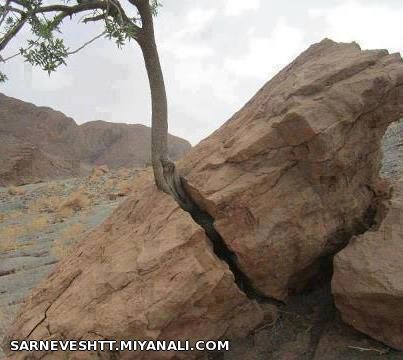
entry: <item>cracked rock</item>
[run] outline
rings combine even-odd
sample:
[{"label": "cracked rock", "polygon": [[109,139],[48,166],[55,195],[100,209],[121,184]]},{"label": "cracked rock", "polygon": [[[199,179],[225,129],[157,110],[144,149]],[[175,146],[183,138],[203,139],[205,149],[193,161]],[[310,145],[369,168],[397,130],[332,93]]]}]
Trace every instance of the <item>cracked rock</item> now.
[{"label": "cracked rock", "polygon": [[[249,299],[237,286],[227,265],[214,254],[212,247],[203,230],[167,195],[156,190],[150,177],[144,176],[138,179],[135,193],[101,226],[95,229],[76,249],[73,255],[60,262],[47,280],[40,285],[26,301],[18,317],[9,332],[8,339],[117,339],[197,340],[202,339],[238,338],[246,335],[262,321],[264,314],[256,302]],[[127,352],[120,355],[120,359],[161,359],[161,353],[139,352]],[[33,352],[33,359],[65,359],[66,353],[45,353]],[[164,359],[176,358],[191,359],[201,354],[170,353],[164,353]],[[74,359],[87,359],[92,355],[86,353],[74,353]],[[24,359],[25,353],[10,354],[10,359]]]},{"label": "cracked rock", "polygon": [[336,43],[326,39],[309,48],[264,86],[248,103],[217,131],[198,145],[182,162],[188,190],[198,205],[215,219],[215,228],[232,252],[236,254],[239,268],[250,280],[255,289],[269,297],[284,301],[318,274],[322,258],[335,253],[345,246],[352,235],[364,232],[372,224],[377,198],[375,191],[382,157],[381,142],[387,126],[403,114],[403,64],[400,55],[380,50],[362,51],[357,44]]},{"label": "cracked rock", "polygon": [[[202,228],[168,196],[156,190],[151,177],[139,176],[135,193],[122,204],[109,219],[86,237],[69,257],[59,263],[51,275],[26,300],[6,339],[90,339],[102,337],[109,339],[233,339],[245,336],[262,322],[264,314],[252,295],[235,281],[234,268],[248,281],[247,285],[261,295],[283,301],[317,275],[321,259],[338,251],[345,246],[352,235],[364,232],[374,222],[376,205],[379,201],[376,189],[381,156],[380,142],[389,123],[398,119],[403,109],[403,62],[398,54],[389,55],[385,50],[361,51],[357,44],[340,44],[326,39],[308,49],[270,81],[238,112],[224,125],[192,150],[179,164],[186,189],[199,209],[209,216],[219,239],[226,245],[220,256]],[[190,359],[201,355],[196,353],[144,353],[118,353],[119,359]],[[57,359],[58,353],[33,354],[34,358]],[[9,359],[23,359],[24,353],[13,353]],[[108,360],[117,355],[103,354]]]}]

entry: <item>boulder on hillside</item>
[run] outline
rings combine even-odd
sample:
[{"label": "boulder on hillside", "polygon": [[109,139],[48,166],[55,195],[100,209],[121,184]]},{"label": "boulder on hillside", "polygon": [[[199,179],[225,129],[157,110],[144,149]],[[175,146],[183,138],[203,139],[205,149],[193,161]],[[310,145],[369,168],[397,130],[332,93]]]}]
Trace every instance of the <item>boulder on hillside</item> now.
[{"label": "boulder on hillside", "polygon": [[[346,244],[351,235],[363,232],[372,224],[378,199],[375,189],[380,165],[380,142],[387,125],[403,113],[403,63],[399,55],[390,55],[385,51],[361,51],[357,44],[341,44],[325,40],[312,46],[263,87],[250,102],[221,128],[196,147],[180,164],[186,188],[201,211],[215,228],[208,236],[192,217],[177,206],[171,198],[155,189],[151,179],[140,179],[137,189],[109,219],[80,243],[71,256],[60,263],[52,274],[25,302],[5,341],[12,339],[88,339],[96,338],[119,339],[231,339],[246,335],[262,321],[264,313],[253,299],[265,296],[285,300],[289,294],[304,287],[305,282],[315,276],[322,258],[337,251]],[[168,359],[197,357],[197,353],[166,353],[119,353],[121,359]],[[34,354],[34,358],[56,359],[59,354]],[[21,359],[25,354],[8,352],[11,359]],[[115,355],[103,353],[108,359]]]},{"label": "boulder on hillside", "polygon": [[237,255],[239,267],[249,278],[257,290],[267,296],[282,300],[299,289],[317,273],[321,259],[336,252],[346,245],[351,236],[365,231],[371,224],[377,200],[374,190],[381,164],[381,141],[387,127],[403,114],[403,63],[399,54],[390,55],[384,50],[361,51],[357,44],[336,43],[327,39],[310,47],[262,88],[253,99],[216,132],[197,146],[184,160],[183,165],[189,191],[198,205],[215,219],[215,227],[229,248]]},{"label": "boulder on hillside", "polygon": [[403,249],[403,179],[393,186],[393,197],[386,216],[379,228],[375,229],[353,239],[348,246],[336,255],[334,261],[334,275],[332,281],[332,289],[337,307],[341,312],[343,320],[358,330],[398,350],[403,350],[403,263],[402,259]]}]

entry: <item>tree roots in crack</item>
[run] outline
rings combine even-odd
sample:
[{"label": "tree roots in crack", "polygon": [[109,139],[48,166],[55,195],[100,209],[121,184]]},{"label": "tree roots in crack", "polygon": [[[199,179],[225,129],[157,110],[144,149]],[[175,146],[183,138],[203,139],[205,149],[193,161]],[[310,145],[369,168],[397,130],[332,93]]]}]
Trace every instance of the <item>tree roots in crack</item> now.
[{"label": "tree roots in crack", "polygon": [[174,163],[170,161],[166,161],[163,165],[163,169],[164,177],[170,190],[170,193],[182,209],[190,214],[192,218],[197,224],[203,228],[213,247],[213,250],[216,256],[227,264],[234,276],[235,282],[238,287],[249,299],[257,301],[259,303],[271,303],[277,305],[284,305],[281,301],[267,297],[254,288],[250,279],[242,271],[239,267],[236,254],[230,250],[221,236],[215,228],[214,223],[214,218],[209,214],[200,208],[187,192],[184,185],[184,179],[178,175]]},{"label": "tree roots in crack", "polygon": [[[262,304],[272,304],[278,306],[284,306],[284,302],[266,296],[253,286],[252,282],[244,272],[239,268],[237,256],[227,245],[224,240],[214,226],[215,219],[208,213],[199,207],[186,190],[185,185],[185,180],[177,174],[174,162],[168,160],[163,163],[163,172],[165,180],[170,190],[170,193],[182,209],[190,214],[194,221],[203,228],[213,247],[213,250],[216,256],[227,264],[234,276],[235,282],[239,289],[250,299]],[[341,243],[337,246],[333,245],[331,251],[318,260],[319,262],[332,263],[332,259],[335,254],[347,245],[352,236],[361,234],[367,231],[374,225],[378,210],[378,206],[371,205],[365,214],[362,222],[358,224],[348,231],[342,231],[341,240],[334,235],[336,242]],[[330,281],[332,272],[330,269],[325,277]],[[317,279],[312,279],[309,283],[316,282]]]}]

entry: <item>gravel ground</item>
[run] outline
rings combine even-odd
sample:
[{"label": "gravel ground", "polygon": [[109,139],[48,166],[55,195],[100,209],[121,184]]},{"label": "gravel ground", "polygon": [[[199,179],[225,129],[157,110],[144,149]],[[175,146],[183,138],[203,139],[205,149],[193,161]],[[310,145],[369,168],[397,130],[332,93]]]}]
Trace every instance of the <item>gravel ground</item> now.
[{"label": "gravel ground", "polygon": [[384,137],[383,142],[383,149],[384,155],[382,167],[381,171],[381,175],[390,179],[395,180],[399,179],[403,177],[403,120],[392,124],[388,129]]}]

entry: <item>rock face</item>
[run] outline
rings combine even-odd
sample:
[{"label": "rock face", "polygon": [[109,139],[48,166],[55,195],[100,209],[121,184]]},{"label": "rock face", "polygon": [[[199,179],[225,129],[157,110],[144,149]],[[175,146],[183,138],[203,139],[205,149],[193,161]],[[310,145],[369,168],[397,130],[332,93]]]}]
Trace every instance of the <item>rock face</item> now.
[{"label": "rock face", "polygon": [[[0,94],[0,166],[0,186],[33,182],[40,180],[76,176],[88,172],[90,167],[94,165],[106,165],[111,168],[140,166],[144,166],[150,160],[150,130],[147,126],[112,123],[100,121],[89,122],[79,126],[72,119],[57,111],[44,107],[40,107]],[[169,146],[170,156],[174,159],[178,159],[188,151],[191,147],[187,141],[173,136],[169,136]]]},{"label": "rock face", "polygon": [[[156,191],[151,179],[139,179],[137,190],[107,221],[79,244],[72,256],[61,262],[49,278],[27,299],[6,339],[90,338],[185,339],[232,339],[246,335],[262,321],[264,314],[253,298],[270,297],[282,300],[304,287],[306,282],[316,277],[322,259],[333,254],[347,243],[351,235],[363,232],[372,224],[379,197],[380,142],[388,124],[398,119],[403,110],[403,63],[399,55],[388,55],[386,51],[361,51],[357,44],[340,44],[326,40],[312,46],[264,86],[251,101],[222,127],[195,148],[178,165],[184,176],[184,184],[199,210],[210,216],[215,228],[215,237],[206,234],[190,215],[182,210],[166,195]],[[121,359],[153,359],[193,358],[200,354],[145,353],[121,353]],[[35,354],[34,358],[56,359],[58,354]],[[9,359],[23,358],[24,354],[14,352]]]},{"label": "rock face", "polygon": [[388,124],[398,119],[403,109],[403,64],[399,54],[388,55],[386,51],[361,51],[357,44],[340,44],[326,40],[312,46],[262,88],[252,100],[222,127],[196,147],[183,161],[189,190],[196,202],[214,218],[216,228],[230,249],[237,255],[240,268],[250,279],[256,289],[267,296],[282,300],[305,285],[304,281],[316,273],[320,259],[341,249],[352,235],[362,232],[370,225],[375,201],[374,192],[381,163],[380,142]]},{"label": "rock face", "polygon": [[402,260],[403,248],[403,180],[394,184],[393,197],[386,216],[379,228],[373,231],[369,231],[364,234],[353,239],[346,248],[336,255],[334,262],[334,276],[332,282],[332,288],[336,304],[342,315],[343,320],[355,328],[396,349],[403,350],[403,264]]},{"label": "rock face", "polygon": [[[75,252],[73,256],[60,263],[46,282],[35,291],[10,333],[10,337],[53,339],[65,338],[116,339],[211,339],[243,336],[262,321],[262,312],[254,301],[249,300],[237,287],[227,266],[216,257],[204,232],[169,196],[156,190],[150,179],[142,183],[140,178],[137,190],[130,201],[126,202],[100,227],[95,230]],[[174,355],[168,352],[163,357],[158,353],[129,352],[121,355],[121,359],[171,359]],[[64,359],[66,354],[47,354],[44,359]],[[189,359],[193,357],[187,353],[176,358]],[[89,353],[83,353],[79,359],[90,359]],[[22,353],[15,353],[13,358],[24,358]],[[42,354],[35,353],[36,359]]]}]

